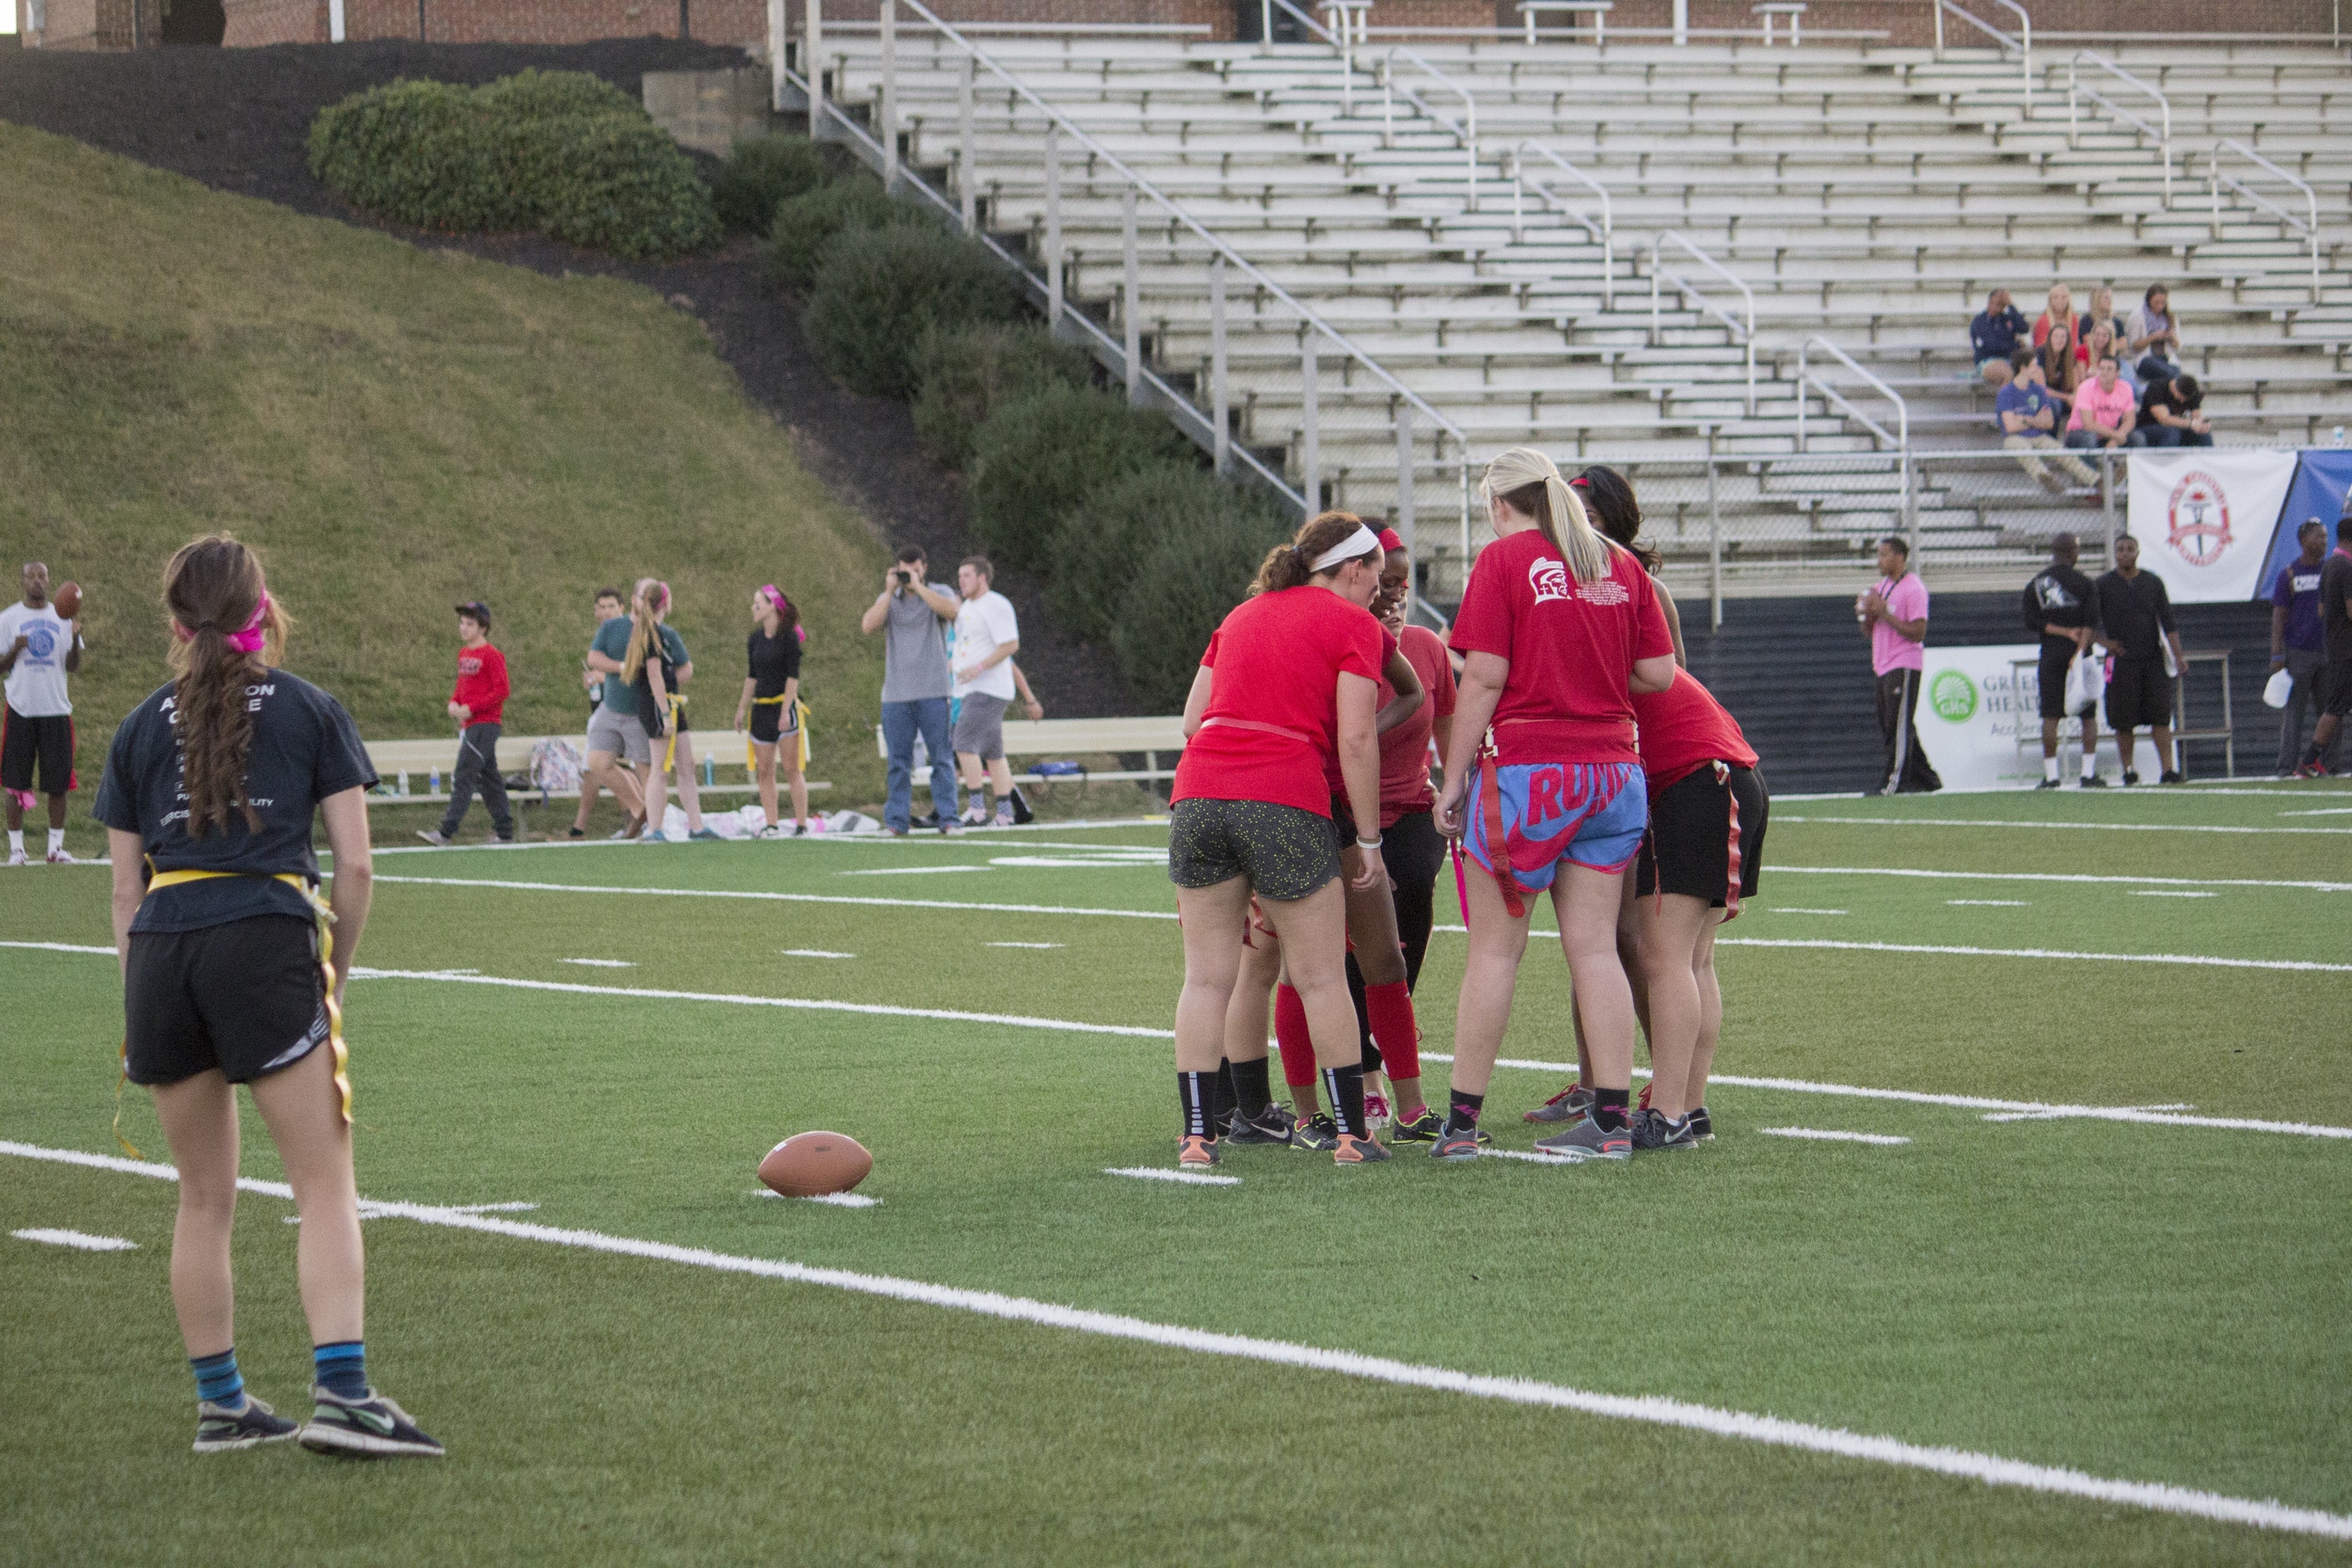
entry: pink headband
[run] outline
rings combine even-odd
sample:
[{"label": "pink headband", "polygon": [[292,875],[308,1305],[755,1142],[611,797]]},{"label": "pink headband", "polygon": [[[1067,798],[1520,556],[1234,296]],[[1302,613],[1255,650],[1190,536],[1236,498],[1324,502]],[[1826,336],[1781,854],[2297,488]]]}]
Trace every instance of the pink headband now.
[{"label": "pink headband", "polygon": [[[271,604],[269,596],[263,593],[251,618],[243,629],[234,634],[224,634],[224,639],[230,647],[246,653],[260,653],[264,646],[265,635],[263,625]],[[175,637],[182,641],[193,641],[195,632],[175,620],[172,627]]]},{"label": "pink headband", "polygon": [[787,604],[787,598],[774,584],[766,584],[758,590],[759,594],[768,599],[781,611]]}]

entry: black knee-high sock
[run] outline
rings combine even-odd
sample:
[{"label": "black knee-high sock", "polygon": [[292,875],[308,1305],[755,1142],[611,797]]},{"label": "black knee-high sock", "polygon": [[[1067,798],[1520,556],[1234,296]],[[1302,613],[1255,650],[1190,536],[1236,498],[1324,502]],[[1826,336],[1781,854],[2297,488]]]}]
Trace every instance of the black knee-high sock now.
[{"label": "black knee-high sock", "polygon": [[1362,1067],[1352,1064],[1342,1068],[1322,1069],[1325,1086],[1340,1132],[1359,1137],[1367,1136]]},{"label": "black knee-high sock", "polygon": [[1210,1123],[1210,1085],[1217,1075],[1214,1072],[1192,1072],[1179,1071],[1177,1075],[1184,1120],[1184,1136],[1214,1136]]},{"label": "black knee-high sock", "polygon": [[1230,1121],[1238,1098],[1232,1077],[1230,1061],[1221,1061],[1219,1069],[1210,1083],[1210,1122],[1213,1135],[1221,1135]]},{"label": "black knee-high sock", "polygon": [[1263,1117],[1271,1105],[1269,1063],[1266,1058],[1262,1057],[1253,1061],[1229,1062],[1228,1066],[1239,1111],[1246,1117],[1254,1120]]}]

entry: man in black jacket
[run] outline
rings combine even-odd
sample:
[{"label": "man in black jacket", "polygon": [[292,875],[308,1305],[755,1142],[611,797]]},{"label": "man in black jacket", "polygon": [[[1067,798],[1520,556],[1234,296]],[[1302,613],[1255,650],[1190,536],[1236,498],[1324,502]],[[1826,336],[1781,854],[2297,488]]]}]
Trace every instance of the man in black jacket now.
[{"label": "man in black jacket", "polygon": [[2137,542],[2127,533],[2115,539],[2116,569],[2103,576],[2094,586],[2105,634],[2097,640],[2115,656],[2106,691],[2107,721],[2117,735],[2124,785],[2137,784],[2134,729],[2145,724],[2151,731],[2163,784],[2182,783],[2185,777],[2176,766],[2171,727],[2176,675],[2185,665],[2171,607],[2162,579],[2139,569]]},{"label": "man in black jacket", "polygon": [[[2068,673],[2076,657],[2088,652],[2101,625],[2096,587],[2076,569],[2079,547],[2075,534],[2061,531],[2052,539],[2052,563],[2033,578],[2023,592],[2024,623],[2040,642],[2039,688],[2044,776],[2038,788],[2058,788],[2061,783],[2058,753],[2059,730],[2067,712]],[[2081,788],[2105,786],[2096,768],[2098,736],[2095,696],[2079,706],[2082,730]]]}]

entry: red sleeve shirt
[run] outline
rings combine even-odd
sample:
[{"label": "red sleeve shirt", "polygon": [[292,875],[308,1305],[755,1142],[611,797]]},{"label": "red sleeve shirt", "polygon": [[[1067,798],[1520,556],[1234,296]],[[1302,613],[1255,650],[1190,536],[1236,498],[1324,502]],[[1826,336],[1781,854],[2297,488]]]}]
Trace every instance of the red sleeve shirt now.
[{"label": "red sleeve shirt", "polygon": [[[1375,709],[1393,700],[1396,694],[1385,678],[1388,659],[1399,651],[1399,640],[1383,624],[1380,627],[1381,648],[1381,673],[1375,698]],[[1335,752],[1326,758],[1325,780],[1328,794],[1335,802],[1344,797],[1345,785],[1339,759]],[[1345,813],[1341,812],[1334,815],[1344,820]]]},{"label": "red sleeve shirt", "polygon": [[1672,687],[1662,693],[1636,693],[1632,699],[1639,724],[1641,758],[1651,798],[1703,766],[1718,760],[1739,767],[1755,768],[1758,758],[1746,742],[1738,723],[1697,679],[1679,668]]},{"label": "red sleeve shirt", "polygon": [[464,726],[502,723],[502,704],[511,691],[503,654],[486,642],[477,648],[460,648],[457,659],[457,679],[450,701],[470,708],[470,715]]},{"label": "red sleeve shirt", "polygon": [[[1384,831],[1408,813],[1432,810],[1436,798],[1430,783],[1430,742],[1436,721],[1450,717],[1455,708],[1456,684],[1443,641],[1426,627],[1407,626],[1399,640],[1402,651],[1421,679],[1427,698],[1411,718],[1381,736],[1380,760],[1381,825]],[[1377,697],[1381,706],[1395,699],[1395,691],[1384,680]]]},{"label": "red sleeve shirt", "polygon": [[1213,636],[1201,662],[1215,673],[1203,728],[1187,743],[1178,767],[1170,803],[1193,798],[1262,800],[1327,815],[1331,801],[1325,768],[1337,754],[1336,679],[1343,672],[1378,682],[1384,661],[1384,630],[1369,612],[1322,587],[1307,586],[1254,596],[1232,610]]},{"label": "red sleeve shirt", "polygon": [[1629,679],[1636,660],[1672,655],[1672,641],[1649,578],[1631,553],[1612,548],[1608,574],[1589,583],[1579,583],[1538,530],[1530,529],[1500,538],[1478,556],[1453,628],[1450,645],[1458,652],[1492,654],[1509,659],[1510,671],[1492,722],[1500,763],[1506,764],[1636,762],[1634,712]]}]

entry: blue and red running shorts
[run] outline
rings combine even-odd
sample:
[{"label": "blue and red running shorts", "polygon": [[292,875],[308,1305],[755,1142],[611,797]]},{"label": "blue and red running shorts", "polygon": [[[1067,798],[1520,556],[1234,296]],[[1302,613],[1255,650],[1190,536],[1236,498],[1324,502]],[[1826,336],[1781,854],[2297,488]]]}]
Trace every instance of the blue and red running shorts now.
[{"label": "blue and red running shorts", "polygon": [[[1550,763],[1500,766],[1485,762],[1470,803],[1464,851],[1489,874],[1505,873],[1520,891],[1549,889],[1562,858],[1604,873],[1622,872],[1635,859],[1649,818],[1644,772],[1638,763]],[[1489,846],[1498,826],[1507,859],[1498,867]]]}]

